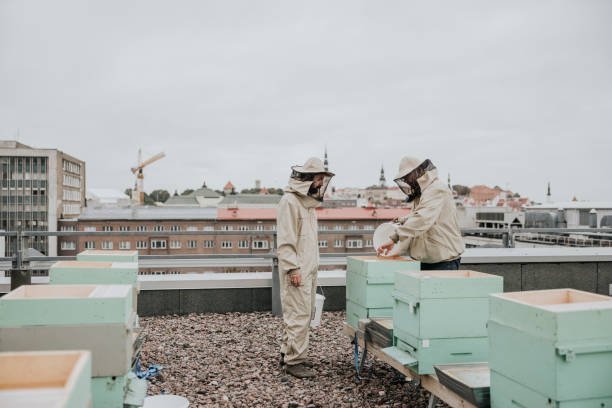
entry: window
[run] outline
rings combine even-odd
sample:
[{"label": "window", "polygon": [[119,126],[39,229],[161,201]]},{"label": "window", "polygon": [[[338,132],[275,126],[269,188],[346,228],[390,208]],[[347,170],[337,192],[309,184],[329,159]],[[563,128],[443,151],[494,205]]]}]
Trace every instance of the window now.
[{"label": "window", "polygon": [[359,230],[359,226],[354,224],[349,226],[349,230]]},{"label": "window", "polygon": [[214,241],[210,240],[205,240],[204,243],[204,248],[214,248]]},{"label": "window", "polygon": [[171,240],[170,243],[170,248],[174,249],[178,249],[181,248],[181,241],[177,240]]},{"label": "window", "polygon": [[164,231],[164,227],[161,225],[158,225],[154,226],[154,231],[156,232],[160,232]]},{"label": "window", "polygon": [[108,232],[114,231],[113,230],[112,226],[103,226],[102,230]]},{"label": "window", "polygon": [[151,249],[166,249],[167,247],[167,241],[165,240],[157,240],[153,239],[152,241],[151,239]]},{"label": "window", "polygon": [[214,227],[212,226],[206,226],[202,229],[205,231],[214,231]]},{"label": "window", "polygon": [[[63,204],[62,209],[63,207],[63,214],[68,215],[80,214],[80,210],[81,208],[80,204]],[[44,197],[41,197],[41,204],[45,204],[43,203],[45,202]]]},{"label": "window", "polygon": [[255,249],[268,249],[268,241],[266,240],[254,240],[252,244],[252,248]]},{"label": "window", "polygon": [[[79,191],[71,190],[63,190],[63,200],[66,201],[80,201],[81,197],[80,193]],[[18,183],[18,187],[22,187],[19,184],[21,183]],[[22,180],[17,180],[20,181]]]},{"label": "window", "polygon": [[249,241],[247,240],[242,240],[238,241],[238,247],[242,249],[248,249],[249,247]]},{"label": "window", "polygon": [[170,231],[173,232],[180,231],[180,226],[176,225],[174,225],[170,227]]},{"label": "window", "polygon": [[228,249],[232,248],[232,241],[222,241],[222,243],[221,248],[226,249]]},{"label": "window", "polygon": [[363,228],[365,230],[374,230],[374,229],[373,225],[364,225]]},{"label": "window", "polygon": [[69,226],[63,225],[60,227],[60,231],[76,231],[76,226],[72,225]]},{"label": "window", "polygon": [[373,247],[373,240],[369,239],[367,240],[366,241],[366,247]]},{"label": "window", "polygon": [[344,246],[343,240],[335,240],[334,243],[334,247],[336,248],[340,248]]},{"label": "window", "polygon": [[362,240],[348,240],[346,241],[347,245],[347,248],[362,248]]},{"label": "window", "polygon": [[187,247],[190,248],[197,248],[197,241],[195,240],[188,240],[187,243]]},{"label": "window", "polygon": [[232,231],[233,229],[233,227],[228,225],[223,225],[222,227],[221,225],[221,230],[224,231]]},{"label": "window", "polygon": [[263,231],[264,229],[264,225],[256,225],[255,230],[258,231]]},{"label": "window", "polygon": [[76,248],[75,242],[71,241],[63,241],[61,244],[61,249],[64,250],[75,250]]},{"label": "window", "polygon": [[137,241],[136,244],[136,248],[139,249],[146,249],[147,247],[147,241]]},{"label": "window", "polygon": [[113,242],[111,241],[104,241],[102,244],[102,249],[108,250],[113,249]]},{"label": "window", "polygon": [[343,226],[341,225],[335,225],[334,228],[334,230],[338,231],[343,230]]},{"label": "window", "polygon": [[119,231],[130,231],[130,227],[128,226],[120,226],[119,229]]},{"label": "window", "polygon": [[188,226],[186,230],[189,231],[196,231],[198,230],[197,226]]},{"label": "window", "polygon": [[244,225],[240,225],[242,226],[239,226],[239,231],[247,231],[249,230],[248,226]]},{"label": "window", "polygon": [[84,248],[87,249],[95,249],[95,242],[93,241],[86,241],[84,244]]},{"label": "window", "polygon": [[140,232],[144,232],[147,231],[147,227],[143,225],[139,225],[136,227],[136,231]]},{"label": "window", "polygon": [[326,231],[328,230],[328,226],[326,225],[319,225],[318,230],[321,231]]},{"label": "window", "polygon": [[276,226],[274,223],[272,226],[271,224],[269,229],[272,231],[276,231]]},{"label": "window", "polygon": [[328,246],[328,241],[326,240],[319,240],[318,243],[319,248],[327,248]]},{"label": "window", "polygon": [[84,226],[84,231],[90,232],[95,231],[96,231],[96,227],[94,226],[86,226],[85,228]]},{"label": "window", "polygon": [[121,241],[119,247],[120,249],[125,250],[129,250],[131,248],[131,244],[130,241]]}]

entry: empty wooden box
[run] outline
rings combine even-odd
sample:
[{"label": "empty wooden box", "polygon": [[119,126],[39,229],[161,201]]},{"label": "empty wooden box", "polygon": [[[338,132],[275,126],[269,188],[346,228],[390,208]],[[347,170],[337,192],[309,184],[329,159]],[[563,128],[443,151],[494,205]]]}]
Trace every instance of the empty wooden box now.
[{"label": "empty wooden box", "polygon": [[467,270],[452,271],[399,272],[395,274],[393,324],[396,347],[413,356],[415,369],[420,374],[434,374],[434,364],[450,364],[487,361],[488,345],[486,324],[488,317],[488,294],[503,292],[503,277]]},{"label": "empty wooden box", "polygon": [[94,376],[109,376],[124,375],[130,367],[135,335],[133,328],[136,315],[132,310],[132,287],[128,285],[40,285],[38,286],[22,286],[6,295],[0,299],[0,351],[53,350],[87,349],[92,351],[92,372]]},{"label": "empty wooden box", "polygon": [[395,271],[418,271],[421,263],[405,257],[390,257],[360,256],[358,257],[348,257],[347,262],[346,287],[346,305],[347,323],[357,329],[359,319],[373,317],[392,316],[393,300],[392,296]]},{"label": "empty wooden box", "polygon": [[89,351],[46,351],[42,352],[18,352],[0,353],[0,407],[20,408],[86,408],[91,406],[91,359]]},{"label": "empty wooden box", "polygon": [[492,295],[490,299],[490,318],[488,324],[490,347],[489,366],[491,370],[491,401],[493,407],[539,406],[554,407],[612,407],[612,298],[606,296],[570,289],[547,290],[509,293]]}]

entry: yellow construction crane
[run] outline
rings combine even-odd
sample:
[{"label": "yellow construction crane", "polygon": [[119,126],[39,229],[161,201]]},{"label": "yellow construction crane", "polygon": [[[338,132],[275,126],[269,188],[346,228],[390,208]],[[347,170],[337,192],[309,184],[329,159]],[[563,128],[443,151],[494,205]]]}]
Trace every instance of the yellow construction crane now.
[{"label": "yellow construction crane", "polygon": [[132,167],[131,170],[133,174],[137,174],[135,186],[134,190],[132,192],[132,205],[144,205],[144,194],[143,181],[144,177],[143,172],[143,168],[152,163],[166,156],[164,152],[162,152],[157,154],[147,160],[143,162],[141,148],[138,151],[138,164],[136,167]]}]

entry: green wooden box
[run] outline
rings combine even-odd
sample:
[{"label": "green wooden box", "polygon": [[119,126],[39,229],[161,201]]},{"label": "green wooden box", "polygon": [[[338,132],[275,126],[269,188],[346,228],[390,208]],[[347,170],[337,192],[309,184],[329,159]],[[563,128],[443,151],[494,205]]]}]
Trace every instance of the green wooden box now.
[{"label": "green wooden box", "polygon": [[472,271],[462,270],[460,271],[443,271],[399,272],[395,274],[395,289],[392,294],[394,301],[393,326],[398,329],[420,339],[447,338],[487,337],[486,323],[488,318],[489,294],[503,291],[503,278],[496,276]]},{"label": "green wooden box", "polygon": [[91,363],[89,351],[46,351],[38,352],[0,353],[0,406],[15,408],[87,408],[91,407]]},{"label": "green wooden box", "polygon": [[127,380],[127,372],[126,375],[109,377],[93,377],[91,380],[92,389],[91,389],[93,405],[93,408],[114,408],[123,407],[125,397]]},{"label": "green wooden box", "polygon": [[[495,294],[490,297],[490,316],[488,324],[490,353],[489,362],[491,370],[513,382],[534,391],[535,395],[542,395],[561,406],[574,406],[572,401],[592,400],[603,401],[612,398],[612,297],[569,289],[549,290]],[[518,400],[514,386],[507,382],[499,381],[494,385],[492,376],[491,394],[506,395]]]},{"label": "green wooden box", "polygon": [[91,261],[114,262],[123,262],[138,263],[138,251],[124,250],[87,250],[77,254],[76,261]]},{"label": "green wooden box", "polygon": [[[347,262],[346,285],[347,313],[347,323],[356,328],[356,321],[354,317],[349,318],[349,308],[348,301],[368,310],[364,312],[359,310],[358,315],[362,318],[373,316],[391,316],[391,310],[393,306],[393,300],[391,296],[393,289],[393,281],[394,273],[398,271],[414,271],[420,269],[420,262],[402,257],[390,257],[360,256],[356,257],[348,257]],[[371,309],[389,309],[389,312],[377,310],[367,311]]]},{"label": "green wooden box", "polygon": [[520,408],[524,407],[559,408],[595,408],[608,407],[612,406],[612,397],[598,397],[577,399],[558,401],[553,399],[507,377],[491,369],[490,376],[490,395],[492,408]]},{"label": "green wooden box", "polygon": [[352,328],[358,329],[358,320],[373,317],[391,317],[393,310],[391,307],[385,308],[366,308],[347,299],[346,304],[346,316],[347,322]]},{"label": "green wooden box", "polygon": [[53,285],[58,284],[128,284],[137,287],[138,275],[138,264],[134,262],[120,262],[78,261],[61,261],[54,264],[49,271],[49,283]]},{"label": "green wooden box", "polygon": [[434,365],[445,364],[453,364],[477,362],[486,362],[488,357],[488,340],[486,336],[482,337],[446,338],[420,339],[394,327],[395,348],[407,354],[415,360],[411,364],[413,370],[420,374],[434,374],[435,370]]},{"label": "green wooden box", "polygon": [[33,325],[62,325],[127,323],[132,315],[132,293],[133,287],[128,285],[24,285],[10,292],[0,299],[0,327],[28,326]]}]

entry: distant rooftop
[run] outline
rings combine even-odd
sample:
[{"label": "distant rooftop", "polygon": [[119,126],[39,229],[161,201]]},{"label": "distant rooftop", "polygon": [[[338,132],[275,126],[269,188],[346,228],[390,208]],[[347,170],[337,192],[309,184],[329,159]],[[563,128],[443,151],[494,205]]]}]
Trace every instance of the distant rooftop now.
[{"label": "distant rooftop", "polygon": [[596,201],[570,201],[566,202],[561,202],[545,203],[532,206],[527,208],[531,210],[544,209],[552,209],[556,210],[560,208],[567,209],[612,209],[612,202]]},{"label": "distant rooftop", "polygon": [[268,206],[273,205],[273,206],[277,205],[282,197],[281,195],[273,194],[236,194],[234,195],[228,195],[223,198],[219,203],[219,207],[230,207],[234,205],[239,207],[242,205],[266,205]]},{"label": "distant rooftop", "polygon": [[142,207],[124,207],[102,208],[94,208],[88,207],[78,219],[81,220],[214,220],[217,216],[217,208],[189,207],[182,207],[178,208],[172,207],[156,207],[144,206]]},{"label": "distant rooftop", "polygon": [[[407,215],[410,210],[403,208],[371,208],[349,207],[343,208],[317,208],[317,216],[319,220],[391,220],[394,218]],[[238,208],[233,209],[229,208],[218,208],[218,220],[276,220],[276,208]]]}]

